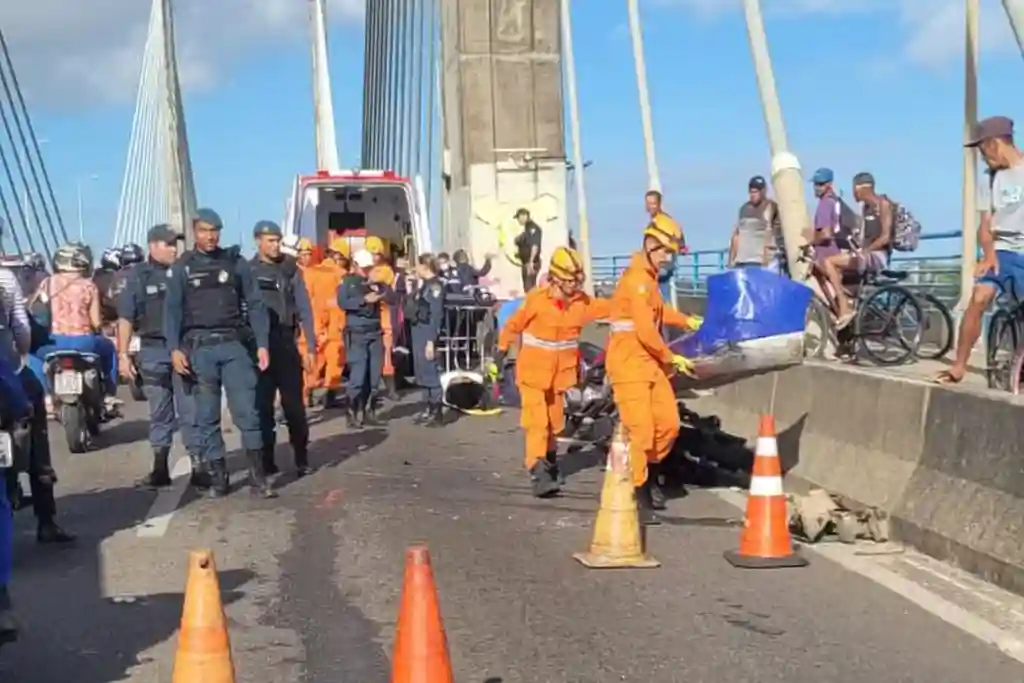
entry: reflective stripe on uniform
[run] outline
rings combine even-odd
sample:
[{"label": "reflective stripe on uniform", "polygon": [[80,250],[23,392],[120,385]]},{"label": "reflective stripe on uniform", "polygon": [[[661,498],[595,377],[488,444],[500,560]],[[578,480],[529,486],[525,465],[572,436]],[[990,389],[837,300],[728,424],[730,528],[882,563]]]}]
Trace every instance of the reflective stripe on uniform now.
[{"label": "reflective stripe on uniform", "polygon": [[630,332],[635,331],[635,326],[633,321],[629,320],[620,320],[610,322],[610,332]]},{"label": "reflective stripe on uniform", "polygon": [[573,340],[567,341],[553,341],[540,339],[529,333],[522,333],[522,342],[523,346],[542,348],[549,350],[574,350],[578,348],[578,341]]}]

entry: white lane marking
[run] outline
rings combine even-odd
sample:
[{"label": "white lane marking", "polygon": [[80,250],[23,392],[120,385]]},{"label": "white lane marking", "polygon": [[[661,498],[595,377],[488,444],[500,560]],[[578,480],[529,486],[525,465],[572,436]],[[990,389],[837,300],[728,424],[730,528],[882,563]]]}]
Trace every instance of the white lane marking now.
[{"label": "white lane marking", "polygon": [[[1014,660],[1024,664],[1024,631],[1017,629],[1010,630],[1000,627],[983,617],[943,597],[912,580],[883,566],[873,556],[859,555],[857,545],[831,544],[801,545],[801,550],[821,556],[903,597],[934,616],[962,631],[995,647]],[[711,493],[722,500],[740,509],[745,509],[747,497],[744,493],[727,489],[712,489]],[[1007,602],[1013,604],[1020,598],[1005,592]],[[972,597],[983,598],[978,591],[970,590]],[[990,590],[1002,591],[989,587]]]},{"label": "white lane marking", "polygon": [[183,456],[176,461],[171,471],[173,483],[170,488],[160,490],[144,521],[136,526],[136,535],[140,538],[159,538],[164,536],[168,529],[174,514],[188,486],[188,478],[191,472],[191,465],[188,456]]}]

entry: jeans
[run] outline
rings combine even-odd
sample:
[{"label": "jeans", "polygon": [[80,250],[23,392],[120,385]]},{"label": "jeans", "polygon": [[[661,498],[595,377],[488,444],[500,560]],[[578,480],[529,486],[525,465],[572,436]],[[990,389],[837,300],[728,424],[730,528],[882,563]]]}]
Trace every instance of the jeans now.
[{"label": "jeans", "polygon": [[99,358],[104,378],[107,394],[112,396],[116,394],[118,371],[118,356],[115,345],[112,341],[101,335],[62,335],[54,334],[51,338],[51,343],[38,348],[34,353],[37,362],[29,362],[29,366],[46,388],[47,393],[53,393],[43,367],[43,361],[47,355],[56,351],[73,351],[96,354]]}]

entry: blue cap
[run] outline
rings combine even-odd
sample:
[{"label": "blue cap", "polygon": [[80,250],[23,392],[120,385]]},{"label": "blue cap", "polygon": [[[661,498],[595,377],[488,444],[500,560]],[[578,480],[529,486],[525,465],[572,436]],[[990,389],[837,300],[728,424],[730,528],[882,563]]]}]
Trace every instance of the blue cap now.
[{"label": "blue cap", "polygon": [[282,237],[283,234],[281,228],[274,222],[267,220],[261,220],[255,224],[253,231],[253,237],[270,236]]},{"label": "blue cap", "polygon": [[211,225],[214,229],[218,230],[222,229],[223,225],[222,219],[216,211],[208,208],[200,208],[194,213],[192,223],[203,222]]},{"label": "blue cap", "polygon": [[813,175],[811,182],[815,184],[821,184],[832,183],[834,180],[834,174],[831,168],[818,168]]}]

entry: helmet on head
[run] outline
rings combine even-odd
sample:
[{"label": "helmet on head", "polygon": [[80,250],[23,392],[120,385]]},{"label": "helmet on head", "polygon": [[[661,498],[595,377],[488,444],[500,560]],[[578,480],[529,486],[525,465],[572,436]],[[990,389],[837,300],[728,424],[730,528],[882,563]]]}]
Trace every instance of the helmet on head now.
[{"label": "helmet on head", "polygon": [[299,253],[312,252],[313,250],[313,245],[311,241],[307,238],[302,238],[298,240],[296,248]]},{"label": "helmet on head", "polygon": [[581,257],[575,250],[563,246],[557,248],[552,255],[549,266],[549,275],[553,278],[564,281],[582,281],[585,275]]},{"label": "helmet on head", "polygon": [[30,252],[24,256],[24,262],[26,266],[34,270],[41,271],[46,271],[46,262],[42,255],[36,252]]},{"label": "helmet on head", "polygon": [[369,268],[373,266],[373,256],[369,250],[364,249],[356,251],[351,260],[360,268]]},{"label": "helmet on head", "polygon": [[364,248],[372,255],[385,255],[386,251],[385,242],[380,237],[374,236],[370,236],[365,239]]},{"label": "helmet on head", "polygon": [[281,242],[281,252],[287,255],[293,256],[297,256],[298,252],[299,237],[296,235],[285,235]]},{"label": "helmet on head", "polygon": [[121,262],[123,267],[143,262],[145,259],[145,253],[141,247],[136,244],[130,243],[121,248]]},{"label": "helmet on head", "polygon": [[100,266],[108,270],[119,270],[122,266],[122,258],[121,251],[112,247],[107,249],[101,254]]},{"label": "helmet on head", "polygon": [[676,253],[683,251],[683,235],[679,224],[667,214],[661,213],[653,217],[643,233],[644,238],[652,238],[663,248]]},{"label": "helmet on head", "polygon": [[75,242],[61,246],[55,253],[53,261],[55,272],[64,273],[74,272],[83,273],[89,271],[93,264],[93,256],[90,246]]},{"label": "helmet on head", "polygon": [[[351,250],[349,242],[345,238],[337,237],[332,240],[329,245],[327,251],[330,252],[339,254],[346,258],[350,258]],[[366,251],[370,251],[368,247]],[[369,238],[366,242],[369,243]]]}]

